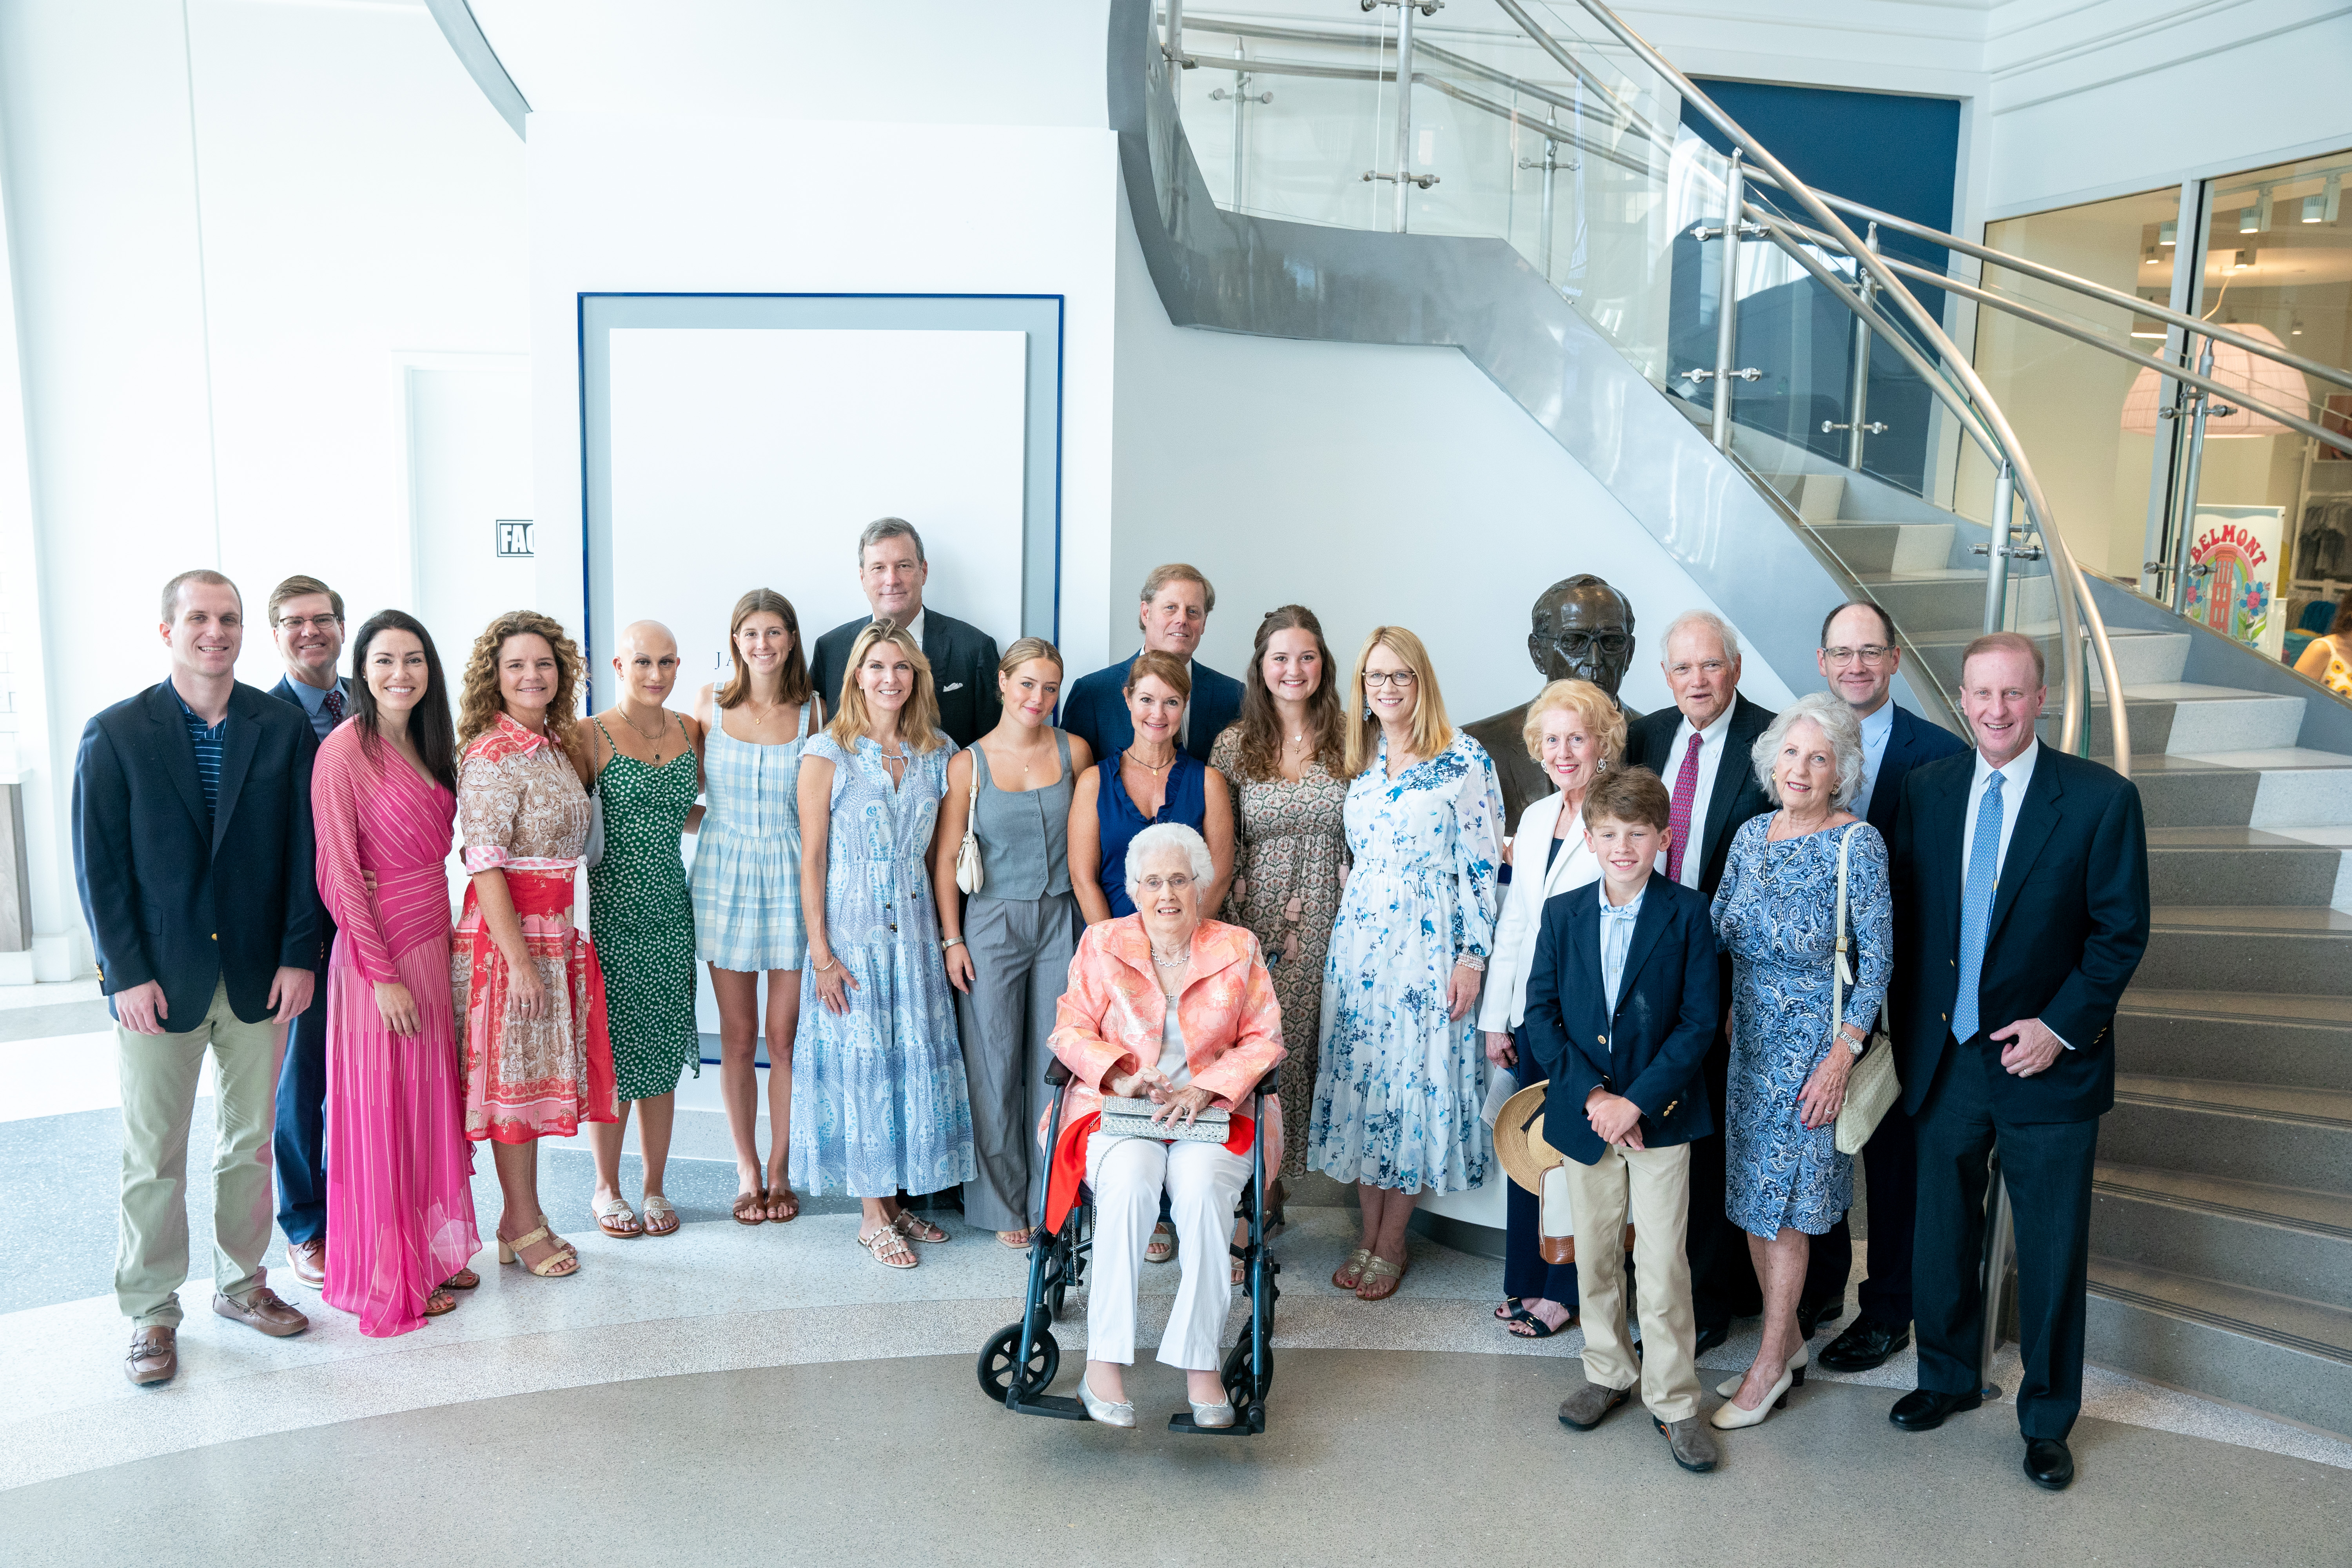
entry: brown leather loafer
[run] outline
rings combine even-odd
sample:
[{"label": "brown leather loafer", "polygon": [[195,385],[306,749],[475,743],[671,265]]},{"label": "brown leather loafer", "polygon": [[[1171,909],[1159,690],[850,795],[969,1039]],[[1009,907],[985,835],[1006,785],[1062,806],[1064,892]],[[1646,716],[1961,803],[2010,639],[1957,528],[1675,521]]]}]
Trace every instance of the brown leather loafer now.
[{"label": "brown leather loafer", "polygon": [[265,1285],[257,1288],[240,1303],[216,1292],[212,1306],[217,1315],[250,1326],[271,1337],[288,1337],[302,1332],[310,1323],[302,1312],[285,1302]]},{"label": "brown leather loafer", "polygon": [[126,1376],[133,1385],[155,1384],[169,1381],[176,1373],[177,1366],[174,1328],[168,1326],[149,1326],[134,1330],[125,1364]]},{"label": "brown leather loafer", "polygon": [[323,1238],[310,1242],[288,1242],[287,1252],[289,1268],[298,1281],[304,1286],[315,1289],[322,1289],[325,1277],[326,1244]]}]

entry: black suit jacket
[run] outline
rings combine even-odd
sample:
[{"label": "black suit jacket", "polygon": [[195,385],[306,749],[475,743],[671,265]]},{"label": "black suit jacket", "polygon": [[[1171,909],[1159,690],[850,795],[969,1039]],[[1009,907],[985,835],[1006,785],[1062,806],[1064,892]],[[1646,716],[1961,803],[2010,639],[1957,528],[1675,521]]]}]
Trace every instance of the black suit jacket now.
[{"label": "black suit jacket", "polygon": [[[1698,890],[1711,899],[1723,873],[1733,832],[1749,818],[1775,808],[1756,776],[1751,753],[1755,742],[1771,723],[1776,713],[1737,694],[1697,847],[1685,845],[1685,857],[1695,850],[1700,855],[1701,877]],[[1680,759],[1670,755],[1683,716],[1678,709],[1670,706],[1643,717],[1629,727],[1625,752],[1627,763],[1649,768],[1663,779],[1671,792]]]},{"label": "black suit jacket", "polygon": [[310,783],[318,741],[305,713],[241,683],[231,693],[216,811],[209,834],[194,752],[177,699],[159,684],[90,719],[81,739],[73,790],[74,849],[78,884],[106,995],[160,981],[168,1009],[165,1028],[184,1032],[201,1022],[222,979],[236,1016],[252,1023],[269,1016],[268,993],[279,967],[319,969],[321,959]]},{"label": "black suit jacket", "polygon": [[[992,638],[977,627],[927,605],[923,615],[922,650],[930,666],[942,730],[960,746],[968,747],[996,726],[1002,711],[997,681],[1000,652]],[[870,616],[844,623],[819,637],[811,668],[812,684],[828,716],[837,710],[851,649],[858,634],[873,622]]]},{"label": "black suit jacket", "polygon": [[[2136,786],[2104,765],[2042,746],[1996,885],[1979,992],[1980,1028],[1988,1035],[2022,1018],[2038,1017],[2072,1047],[2036,1077],[1992,1074],[1994,1111],[2011,1123],[2070,1121],[2097,1117],[2114,1104],[2114,1015],[2147,943],[2150,921],[2147,849],[2141,804]],[[1975,752],[1968,752],[1911,769],[1891,850],[1898,957],[1890,1014],[1906,1111],[1917,1112],[1948,1048],[1958,976],[1968,797],[1975,777]]]},{"label": "black suit jacket", "polygon": [[1596,1086],[1633,1100],[1643,1111],[1641,1130],[1646,1148],[1683,1144],[1715,1131],[1707,1089],[1699,1070],[1718,1023],[1718,965],[1707,898],[1654,873],[1645,885],[1613,1013],[1608,1007],[1599,942],[1601,882],[1590,883],[1547,899],[1528,985],[1525,1024],[1529,1049],[1548,1078],[1545,1141],[1579,1163],[1595,1164],[1607,1148],[1585,1119],[1585,1101]]},{"label": "black suit jacket", "polygon": [[1903,783],[1913,767],[1969,750],[1966,742],[1955,734],[1897,706],[1894,708],[1891,733],[1872,790],[1866,819],[1892,847],[1895,822],[1900,811]]},{"label": "black suit jacket", "polygon": [[[1125,681],[1138,654],[1078,679],[1064,699],[1064,727],[1072,734],[1085,740],[1098,761],[1117,754],[1132,743],[1132,727],[1125,695]],[[1239,717],[1244,688],[1240,682],[1195,660],[1190,666],[1191,687],[1185,751],[1203,763],[1208,760],[1217,736]]]}]

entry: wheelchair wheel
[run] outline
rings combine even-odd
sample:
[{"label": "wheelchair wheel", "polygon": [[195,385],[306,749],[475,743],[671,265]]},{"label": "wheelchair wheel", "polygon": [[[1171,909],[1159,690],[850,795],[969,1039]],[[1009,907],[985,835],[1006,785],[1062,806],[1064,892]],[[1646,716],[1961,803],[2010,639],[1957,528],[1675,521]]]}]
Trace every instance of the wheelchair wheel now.
[{"label": "wheelchair wheel", "polygon": [[1264,1377],[1253,1378],[1250,1364],[1250,1334],[1245,1327],[1240,1341],[1229,1352],[1224,1361],[1221,1377],[1229,1398],[1237,1408],[1263,1402],[1271,1385],[1272,1373],[1270,1365]]},{"label": "wheelchair wheel", "polygon": [[979,1356],[976,1372],[983,1394],[995,1405],[1004,1405],[1017,1370],[1024,1397],[1033,1397],[1048,1388],[1058,1373],[1059,1347],[1051,1331],[1040,1329],[1028,1344],[1026,1356],[1017,1353],[1024,1325],[1017,1321],[1002,1329],[990,1340]]}]

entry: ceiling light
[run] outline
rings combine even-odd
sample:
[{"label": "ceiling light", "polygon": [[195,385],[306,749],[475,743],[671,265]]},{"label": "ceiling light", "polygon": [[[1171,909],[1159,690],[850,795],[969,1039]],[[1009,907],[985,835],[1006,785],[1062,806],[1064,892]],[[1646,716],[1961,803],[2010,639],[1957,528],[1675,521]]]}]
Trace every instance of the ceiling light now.
[{"label": "ceiling light", "polygon": [[2299,314],[2291,318],[2290,335],[2302,335],[2304,329]]},{"label": "ceiling light", "polygon": [[2135,339],[2144,339],[2157,341],[2163,341],[2168,334],[2163,331],[2134,331],[2128,335]]},{"label": "ceiling light", "polygon": [[2252,234],[2260,232],[2260,213],[2258,205],[2249,205],[2240,207],[2238,214],[2238,232],[2242,234]]},{"label": "ceiling light", "polygon": [[2177,221],[2165,221],[2159,225],[2158,243],[2163,247],[2172,247],[2176,245],[2177,229]]},{"label": "ceiling light", "polygon": [[2234,252],[2234,258],[2231,270],[2250,269],[2255,266],[2257,252],[2252,248],[2240,248]]},{"label": "ceiling light", "polygon": [[2151,246],[2145,251],[2145,264],[2150,266],[2158,265],[2161,259],[2159,247]]},{"label": "ceiling light", "polygon": [[2308,225],[2323,223],[2326,200],[2324,195],[2315,194],[2303,198],[2300,222]]}]

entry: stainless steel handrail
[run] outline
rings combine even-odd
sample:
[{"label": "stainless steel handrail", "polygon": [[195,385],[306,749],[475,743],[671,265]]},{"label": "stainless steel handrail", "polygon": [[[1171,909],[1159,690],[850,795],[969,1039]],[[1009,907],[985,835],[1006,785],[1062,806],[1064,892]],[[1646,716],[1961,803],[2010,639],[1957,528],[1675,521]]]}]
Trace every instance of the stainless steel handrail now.
[{"label": "stainless steel handrail", "polygon": [[[1815,218],[1857,264],[1874,275],[1885,296],[1892,300],[1946,364],[1998,442],[2065,591],[2054,595],[2060,622],[2062,688],[2061,748],[2071,752],[2081,751],[2087,704],[2087,682],[2081,640],[2086,627],[2106,685],[2116,770],[2128,776],[2130,763],[2127,713],[2106,629],[2082,573],[2056,526],[2052,510],[2018,437],[1974,368],[1884,258],[1867,247],[1824,202],[1670,62],[1598,0],[1577,0],[1583,8],[1696,108]],[[2008,543],[2010,519],[1994,519],[1992,546],[1997,549]],[[1511,0],[1496,0],[1527,26],[1533,21]],[[1840,289],[1833,293],[1859,313],[1861,307]]]}]

